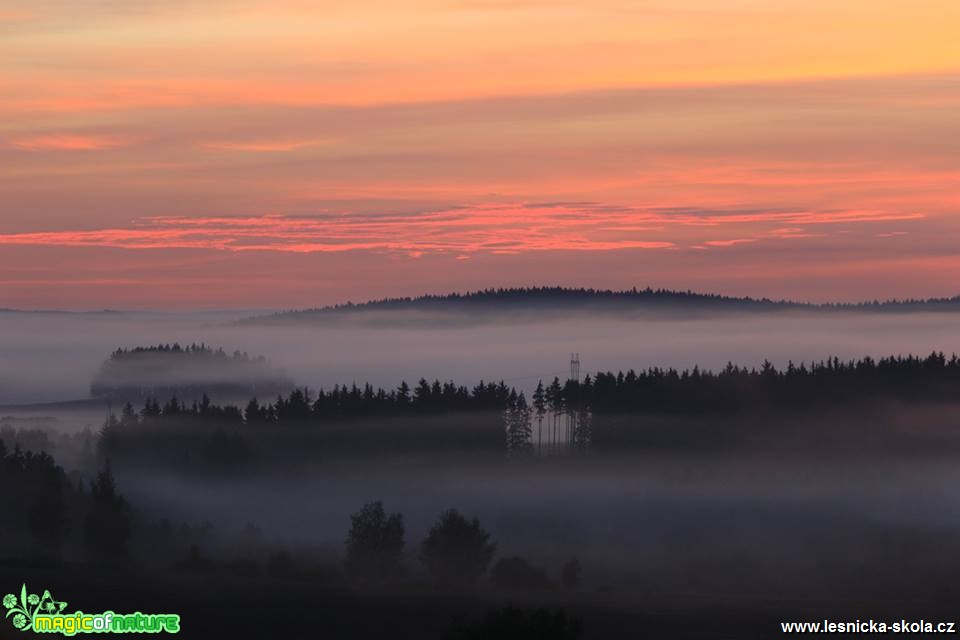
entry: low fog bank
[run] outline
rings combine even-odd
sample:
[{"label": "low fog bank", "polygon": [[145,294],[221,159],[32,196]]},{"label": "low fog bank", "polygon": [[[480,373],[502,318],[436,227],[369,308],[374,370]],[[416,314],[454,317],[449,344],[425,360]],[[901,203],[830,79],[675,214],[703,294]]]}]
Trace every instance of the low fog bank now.
[{"label": "low fog bank", "polygon": [[16,405],[32,403],[58,403],[90,398],[90,385],[102,363],[118,348],[155,344],[162,342],[188,344],[201,341],[203,337],[216,334],[218,326],[243,316],[243,312],[177,313],[168,314],[128,312],[88,313],[24,312],[0,311],[0,405]]},{"label": "low fog bank", "polygon": [[[582,373],[656,366],[722,368],[729,362],[756,367],[766,358],[778,366],[836,356],[847,358],[905,353],[926,354],[936,350],[949,354],[960,349],[960,324],[951,313],[858,313],[770,312],[688,317],[638,316],[592,316],[552,310],[521,322],[506,316],[484,324],[435,326],[430,318],[396,327],[387,320],[374,326],[286,327],[237,326],[229,323],[241,314],[149,314],[145,313],[69,314],[0,313],[0,405],[52,402],[88,398],[90,383],[102,361],[117,348],[151,344],[200,342],[262,355],[301,385],[330,387],[338,383],[367,382],[390,389],[403,380],[413,383],[421,377],[474,384],[477,380],[505,380],[513,386],[532,389],[538,379],[566,375],[570,351],[581,353]],[[0,416],[10,413],[0,406]]]},{"label": "low fog bank", "polygon": [[[497,543],[497,558],[521,556],[557,580],[560,566],[575,557],[583,567],[583,590],[628,598],[687,593],[791,598],[856,593],[866,599],[908,592],[919,599],[952,583],[960,551],[960,500],[953,489],[960,481],[960,405],[881,405],[792,417],[754,416],[749,419],[671,418],[638,415],[597,417],[644,434],[627,448],[607,452],[598,440],[588,454],[507,460],[502,452],[398,452],[317,447],[324,440],[311,429],[239,430],[256,454],[250,465],[233,470],[180,467],[180,458],[124,456],[111,461],[119,489],[133,506],[137,524],[132,550],[141,562],[168,567],[187,561],[192,545],[209,560],[229,567],[239,562],[266,562],[282,549],[299,564],[339,570],[351,514],[370,501],[381,500],[388,511],[403,513],[411,579],[423,578],[417,555],[420,543],[442,510],[452,508],[478,518]],[[82,439],[53,438],[56,457],[86,465],[85,478],[103,463]],[[383,430],[409,428],[409,421],[444,422],[444,416],[383,420]]]},{"label": "low fog bank", "polygon": [[662,454],[627,456],[611,461],[552,462],[529,466],[459,461],[457,465],[429,460],[368,461],[302,473],[295,481],[242,478],[203,480],[127,471],[119,473],[119,483],[144,512],[176,522],[204,522],[205,537],[197,542],[208,556],[226,561],[249,554],[258,542],[286,549],[295,556],[338,565],[351,514],[367,501],[382,500],[388,510],[403,513],[407,530],[407,563],[417,573],[417,546],[443,509],[454,507],[478,519],[498,543],[497,557],[521,556],[555,576],[563,562],[576,557],[584,567],[584,586],[590,590],[672,593],[694,590],[790,596],[824,592],[824,588],[914,589],[943,584],[960,554],[960,504],[950,488],[960,477],[953,461],[837,456],[758,458],[732,455],[721,458]]},{"label": "low fog bank", "polygon": [[[483,378],[530,390],[539,378],[565,377],[569,352],[580,351],[583,373],[655,366],[723,368],[728,361],[747,366],[863,356],[958,351],[960,326],[949,314],[823,314],[782,312],[694,318],[545,317],[539,322],[498,322],[469,326],[284,328],[224,326],[224,317],[199,314],[0,314],[0,405],[0,437],[7,450],[48,451],[64,469],[67,522],[36,520],[31,491],[44,498],[31,467],[45,474],[52,463],[14,453],[5,457],[0,473],[12,473],[28,491],[11,491],[11,505],[19,499],[20,528],[0,519],[6,567],[17,567],[40,538],[23,532],[48,529],[58,581],[119,566],[137,574],[130,584],[158,590],[163,581],[195,590],[206,603],[218,585],[280,586],[303,602],[316,593],[340,599],[351,593],[343,561],[350,516],[374,500],[404,517],[406,574],[382,599],[405,611],[404,594],[435,593],[418,556],[422,542],[445,508],[476,518],[497,544],[494,561],[518,556],[544,572],[548,583],[524,592],[523,598],[558,603],[590,601],[607,608],[588,620],[594,630],[617,611],[653,617],[699,603],[740,602],[754,614],[775,598],[792,603],[834,603],[842,614],[860,616],[863,603],[954,603],[960,594],[955,575],[960,557],[960,467],[960,403],[897,403],[867,395],[862,403],[765,406],[759,411],[714,416],[593,413],[592,440],[585,451],[507,459],[502,415],[496,412],[369,418],[295,426],[159,422],[143,433],[121,425],[108,462],[123,500],[96,501],[108,456],[99,435],[108,407],[100,400],[84,400],[97,365],[118,346],[203,342],[264,355],[298,382],[312,387],[366,381],[389,388],[424,377],[473,384]],[[96,524],[129,517],[129,545],[105,545]],[[486,598],[506,598],[486,570],[477,591],[463,598],[485,606]],[[576,558],[583,571],[578,587],[563,590],[560,569]],[[370,619],[369,611],[354,604],[354,619]],[[452,618],[444,612],[437,624],[446,629]]]}]

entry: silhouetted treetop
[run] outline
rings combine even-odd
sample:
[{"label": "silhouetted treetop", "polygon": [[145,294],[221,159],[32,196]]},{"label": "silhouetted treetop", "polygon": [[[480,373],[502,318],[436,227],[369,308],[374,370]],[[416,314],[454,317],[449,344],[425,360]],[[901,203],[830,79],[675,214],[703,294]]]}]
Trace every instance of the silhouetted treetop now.
[{"label": "silhouetted treetop", "polygon": [[734,411],[746,411],[770,407],[817,408],[851,402],[882,399],[904,401],[954,401],[960,394],[960,361],[955,354],[948,359],[941,351],[923,357],[909,355],[841,361],[838,357],[807,363],[789,363],[780,369],[766,361],[759,367],[748,368],[731,364],[716,372],[695,368],[687,370],[653,367],[642,371],[600,372],[579,382],[570,382],[560,391],[561,399],[577,397],[595,413],[640,412],[690,414],[713,414]]},{"label": "silhouetted treetop", "polygon": [[181,354],[192,359],[204,358],[224,361],[245,362],[266,362],[266,358],[262,356],[251,357],[247,352],[235,351],[229,355],[222,347],[215,349],[203,343],[195,343],[183,346],[178,343],[146,346],[139,346],[129,349],[119,348],[110,355],[110,360],[121,360],[135,358],[142,354]]},{"label": "silhouetted treetop", "polygon": [[252,426],[302,426],[335,420],[369,417],[389,417],[471,412],[501,412],[510,404],[510,400],[523,397],[503,382],[480,382],[472,387],[436,380],[431,383],[422,378],[413,389],[404,381],[395,388],[389,390],[366,383],[362,387],[354,383],[334,386],[330,389],[295,388],[286,395],[279,395],[272,401],[262,402],[256,397],[250,399],[243,409],[237,406],[214,404],[205,393],[198,401],[186,403],[174,395],[162,404],[156,398],[148,398],[138,413],[129,402],[122,409],[121,417],[111,416],[105,425],[104,437],[108,438],[116,428],[174,420],[181,424],[192,423],[224,426],[246,424]]}]

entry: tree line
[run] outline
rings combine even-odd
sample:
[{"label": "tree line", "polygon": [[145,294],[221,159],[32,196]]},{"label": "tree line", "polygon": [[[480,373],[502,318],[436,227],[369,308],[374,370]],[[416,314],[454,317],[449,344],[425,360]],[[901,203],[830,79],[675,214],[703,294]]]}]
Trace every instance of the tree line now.
[{"label": "tree line", "polygon": [[[214,405],[205,394],[198,403],[187,404],[174,397],[163,404],[150,397],[138,414],[129,402],[123,411],[122,423],[171,417],[196,417],[217,422],[257,425],[297,425],[343,418],[429,414],[481,411],[510,411],[521,433],[523,422],[541,432],[567,428],[558,424],[565,415],[584,410],[595,413],[622,412],[710,413],[787,403],[811,406],[878,397],[906,400],[947,400],[956,398],[960,381],[960,360],[956,354],[948,358],[941,351],[922,357],[912,355],[842,360],[836,357],[778,368],[768,361],[754,368],[729,364],[720,371],[653,367],[640,371],[598,372],[578,380],[554,378],[547,386],[540,380],[528,403],[524,394],[504,383],[482,382],[473,387],[422,379],[413,387],[404,382],[390,391],[367,384],[336,385],[330,390],[299,388],[266,404],[253,397],[244,408]],[[540,433],[530,433],[529,438],[541,437]],[[567,439],[577,436],[568,432]]]},{"label": "tree line", "polygon": [[960,398],[960,360],[955,354],[948,359],[942,352],[934,352],[927,356],[892,356],[876,359],[869,357],[843,361],[836,357],[807,364],[789,362],[786,367],[778,368],[766,360],[759,368],[740,367],[730,363],[718,372],[694,368],[681,371],[656,367],[641,371],[599,373],[580,382],[568,384],[561,392],[564,399],[574,394],[596,414],[621,413],[715,414],[783,407],[813,409],[880,399],[904,401],[948,401]]},{"label": "tree line", "polygon": [[[265,404],[253,397],[244,407],[213,404],[206,395],[190,405],[173,397],[162,404],[151,397],[139,412],[128,402],[119,417],[109,415],[101,439],[106,445],[127,426],[161,427],[166,424],[230,427],[307,427],[340,422],[346,419],[437,415],[458,412],[502,417],[485,421],[486,429],[501,429],[507,451],[516,456],[586,449],[594,437],[594,423],[606,415],[624,413],[694,415],[717,415],[777,409],[808,410],[882,399],[901,401],[948,401],[960,398],[960,359],[936,352],[924,357],[908,355],[842,361],[835,358],[778,368],[766,360],[760,367],[748,368],[730,364],[718,371],[653,367],[642,371],[601,372],[576,380],[539,382],[528,403],[527,396],[504,383],[481,382],[473,387],[422,379],[413,388],[404,382],[391,391],[367,385],[336,385],[331,390],[298,388]],[[228,461],[245,457],[244,444],[229,430],[217,432],[209,448]],[[424,441],[440,436],[423,434]],[[373,439],[386,434],[369,432]]]},{"label": "tree line", "polygon": [[[197,401],[188,403],[173,397],[163,403],[149,397],[139,411],[128,401],[118,415],[111,412],[106,419],[97,445],[101,455],[123,464],[139,458],[142,462],[215,472],[233,472],[257,461],[266,463],[263,446],[252,446],[252,441],[264,436],[266,449],[294,448],[283,455],[288,459],[292,453],[318,450],[362,453],[372,449],[399,451],[502,451],[504,444],[502,416],[506,406],[518,402],[519,393],[504,383],[481,382],[473,387],[422,380],[412,389],[405,381],[390,391],[370,385],[336,385],[332,390],[297,388],[269,403],[252,398],[244,407],[216,404],[205,394]],[[442,420],[443,414],[461,413],[456,429]],[[284,429],[285,436],[270,434],[274,429]]]},{"label": "tree line", "polygon": [[[492,564],[498,546],[476,518],[468,518],[454,508],[443,511],[419,546],[417,557],[426,573],[435,584],[442,587],[472,587],[488,573],[495,586],[506,589],[536,590],[552,588],[553,584],[544,569],[533,565],[520,556],[507,556]],[[404,563],[405,533],[403,514],[387,513],[379,500],[367,504],[350,516],[351,524],[345,543],[344,571],[348,580],[363,586],[381,586],[404,578],[408,572]],[[582,567],[575,558],[562,565],[559,583],[570,591],[580,586]]]},{"label": "tree line", "polygon": [[132,348],[117,348],[110,356],[110,360],[122,360],[135,358],[148,354],[175,354],[194,359],[204,359],[245,363],[253,362],[258,363],[265,363],[267,359],[263,356],[257,356],[251,357],[247,352],[236,350],[229,355],[221,346],[215,349],[203,343],[194,343],[184,346],[176,342],[145,346],[139,346]]},{"label": "tree line", "polygon": [[130,401],[125,404],[119,418],[113,414],[108,418],[107,427],[119,427],[162,422],[170,418],[180,422],[193,420],[220,425],[283,426],[301,426],[333,420],[368,417],[435,414],[454,412],[502,411],[518,394],[515,388],[509,387],[502,381],[498,383],[481,381],[472,388],[450,382],[443,383],[421,379],[414,388],[404,381],[394,389],[375,388],[370,384],[335,385],[331,390],[296,388],[287,395],[278,395],[275,400],[262,403],[254,397],[243,407],[214,404],[205,393],[198,402],[186,403],[173,396],[162,404],[155,398],[149,398],[138,412]]}]

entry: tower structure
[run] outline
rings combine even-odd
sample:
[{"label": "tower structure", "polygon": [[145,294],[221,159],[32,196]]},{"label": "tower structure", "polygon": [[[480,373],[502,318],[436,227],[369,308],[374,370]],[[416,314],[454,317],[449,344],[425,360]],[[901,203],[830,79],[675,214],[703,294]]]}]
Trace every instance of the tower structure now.
[{"label": "tower structure", "polygon": [[566,424],[564,437],[566,448],[572,449],[574,442],[580,406],[580,362],[579,353],[571,353],[570,366],[570,375],[567,386],[567,389],[571,390],[572,394],[567,400],[566,413],[565,420]]},{"label": "tower structure", "polygon": [[570,368],[570,381],[580,382],[580,364],[579,353],[571,353]]}]

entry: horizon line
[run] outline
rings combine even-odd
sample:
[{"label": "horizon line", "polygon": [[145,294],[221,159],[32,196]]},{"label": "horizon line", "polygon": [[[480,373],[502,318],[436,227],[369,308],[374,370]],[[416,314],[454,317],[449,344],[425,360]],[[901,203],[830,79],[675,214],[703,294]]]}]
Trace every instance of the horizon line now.
[{"label": "horizon line", "polygon": [[754,295],[735,295],[705,290],[662,287],[603,288],[554,285],[530,285],[526,286],[491,287],[440,292],[430,292],[404,296],[371,297],[360,301],[350,299],[324,305],[297,307],[248,307],[184,308],[179,309],[144,307],[138,308],[51,308],[0,307],[0,313],[101,315],[132,313],[147,313],[159,315],[233,313],[265,314],[284,314],[323,311],[333,311],[392,302],[408,302],[457,297],[467,297],[499,292],[514,293],[524,291],[530,292],[548,290],[567,292],[590,292],[600,294],[624,295],[647,292],[687,295],[699,297],[713,297],[730,301],[757,302],[818,308],[836,306],[860,306],[942,302],[957,300],[960,296],[960,292],[938,296],[911,298],[838,299],[818,301]]}]

